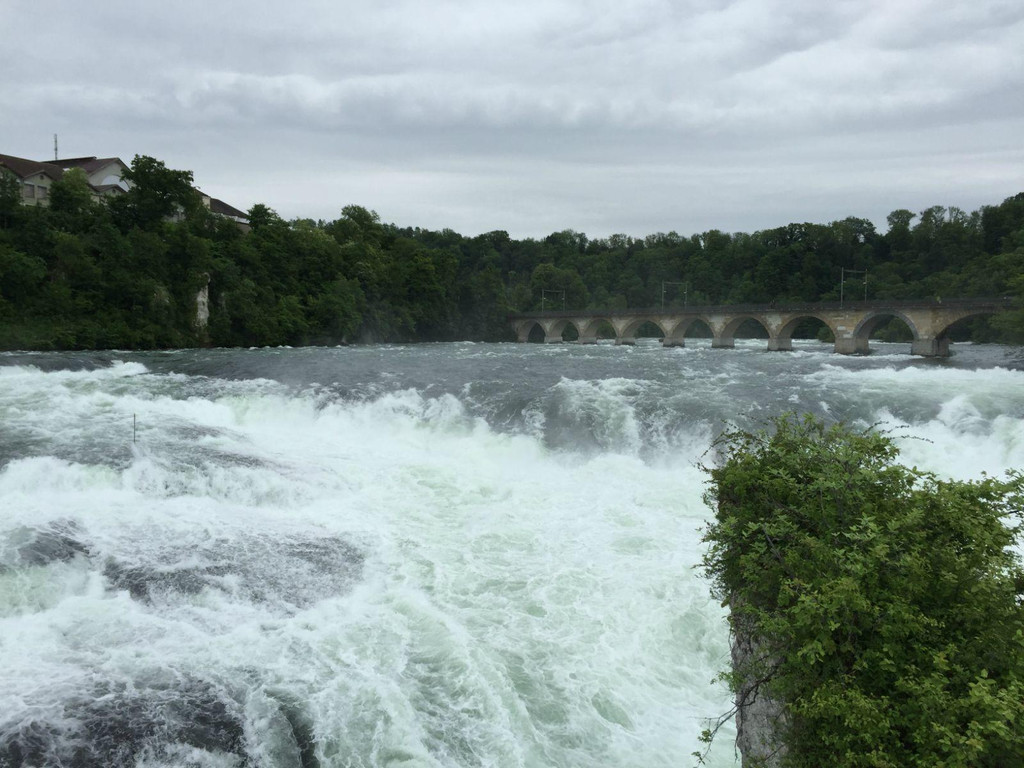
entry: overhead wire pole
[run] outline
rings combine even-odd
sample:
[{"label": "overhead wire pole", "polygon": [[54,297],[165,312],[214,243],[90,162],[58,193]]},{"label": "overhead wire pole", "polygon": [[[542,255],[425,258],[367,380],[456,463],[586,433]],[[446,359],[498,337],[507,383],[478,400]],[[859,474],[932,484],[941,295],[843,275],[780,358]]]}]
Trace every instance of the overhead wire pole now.
[{"label": "overhead wire pole", "polygon": [[557,289],[542,289],[542,311],[545,311],[546,305],[546,295],[549,293],[556,294],[560,294],[562,299],[562,309],[565,310],[565,291]]},{"label": "overhead wire pole", "polygon": [[666,286],[684,286],[684,306],[686,306],[688,302],[688,281],[684,282],[680,282],[662,281],[661,296],[661,307],[663,310],[665,306]]},{"label": "overhead wire pole", "polygon": [[856,270],[843,267],[841,269],[841,281],[840,306],[842,306],[844,302],[845,284],[845,277],[846,273],[863,275],[863,299],[867,301],[867,270]]}]

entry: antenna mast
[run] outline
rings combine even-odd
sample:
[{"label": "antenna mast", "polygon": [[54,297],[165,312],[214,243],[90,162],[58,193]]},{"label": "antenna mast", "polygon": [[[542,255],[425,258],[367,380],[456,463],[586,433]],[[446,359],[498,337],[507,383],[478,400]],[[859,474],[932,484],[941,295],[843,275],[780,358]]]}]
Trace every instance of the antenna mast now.
[{"label": "antenna mast", "polygon": [[54,135],[54,160],[57,161],[58,159],[58,138],[56,132]]}]

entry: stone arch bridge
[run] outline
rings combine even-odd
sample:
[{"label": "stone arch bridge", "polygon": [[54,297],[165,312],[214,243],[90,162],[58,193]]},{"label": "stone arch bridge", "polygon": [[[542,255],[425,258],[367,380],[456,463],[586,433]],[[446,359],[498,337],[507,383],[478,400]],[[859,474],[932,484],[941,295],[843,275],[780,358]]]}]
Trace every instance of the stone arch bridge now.
[{"label": "stone arch bridge", "polygon": [[684,346],[688,332],[701,322],[711,330],[713,348],[733,348],[735,332],[749,319],[760,324],[768,334],[767,347],[769,351],[792,350],[792,332],[808,319],[816,319],[829,328],[835,339],[834,351],[841,354],[860,354],[869,352],[869,338],[875,329],[895,317],[907,324],[913,336],[911,354],[927,356],[945,356],[949,354],[948,329],[962,319],[1010,310],[1015,304],[1008,298],[922,301],[870,301],[835,303],[701,306],[667,309],[560,311],[534,312],[511,315],[509,320],[519,342],[526,342],[536,326],[542,329],[546,343],[561,342],[564,330],[571,325],[577,330],[579,343],[596,343],[600,329],[609,325],[614,332],[616,344],[634,344],[640,327],[649,322],[661,330],[664,347]]}]

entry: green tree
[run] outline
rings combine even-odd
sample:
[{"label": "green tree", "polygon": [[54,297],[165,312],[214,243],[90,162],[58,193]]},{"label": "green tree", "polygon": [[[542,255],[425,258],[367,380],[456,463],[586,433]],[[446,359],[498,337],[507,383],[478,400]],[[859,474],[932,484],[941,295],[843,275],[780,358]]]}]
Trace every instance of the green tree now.
[{"label": "green tree", "polygon": [[777,734],[788,749],[782,765],[802,767],[1003,766],[1024,765],[1024,572],[1019,553],[1024,483],[1018,474],[1004,481],[952,482],[900,465],[894,441],[882,434],[826,425],[811,418],[783,417],[774,423],[774,433],[729,432],[719,441],[724,461],[711,471],[709,499],[717,514],[705,537],[710,545],[704,564],[717,597],[729,603],[731,628],[757,647],[727,675],[735,691],[747,697],[769,697],[783,708]]},{"label": "green tree", "polygon": [[889,258],[894,260],[902,257],[912,249],[912,237],[910,223],[915,217],[914,213],[906,209],[898,209],[887,215],[888,231],[884,237],[884,241]]},{"label": "green tree", "polygon": [[252,206],[247,214],[250,226],[252,230],[257,231],[265,227],[280,225],[285,224],[276,212],[265,204],[257,203]]},{"label": "green tree", "polygon": [[1011,343],[1024,344],[1024,226],[1017,232],[1002,239],[1003,252],[990,259],[990,268],[997,272],[996,283],[1001,288],[1001,292],[1016,299],[1016,308],[993,318],[992,323],[995,328],[1002,332],[1003,338]]},{"label": "green tree", "polygon": [[191,171],[169,169],[163,162],[148,156],[136,155],[130,168],[125,171],[122,178],[130,187],[125,194],[110,199],[109,205],[124,232],[135,227],[143,229],[152,229],[169,219],[186,217],[201,208],[200,198],[193,186],[193,175]]},{"label": "green tree", "polygon": [[312,313],[318,332],[327,336],[330,341],[346,342],[355,335],[362,321],[361,307],[363,303],[363,297],[357,283],[340,277],[325,285],[323,290],[314,301]]},{"label": "green tree", "polygon": [[986,253],[998,253],[1004,249],[1004,241],[1015,233],[1024,227],[1024,192],[1003,200],[1002,204],[991,206],[984,206],[981,210],[981,218],[983,233],[983,247]]},{"label": "green tree", "polygon": [[357,205],[348,205],[341,210],[341,217],[332,224],[332,233],[340,243],[354,241],[380,247],[384,242],[384,229],[380,222],[380,217],[376,212]]},{"label": "green tree", "polygon": [[561,309],[563,304],[566,309],[580,308],[587,306],[587,289],[576,270],[559,268],[549,263],[537,266],[531,276],[530,283],[535,308],[539,310],[543,304],[549,309]]},{"label": "green tree", "polygon": [[0,228],[5,228],[9,226],[12,217],[17,214],[21,205],[21,185],[17,177],[4,169],[0,169]]},{"label": "green tree", "polygon": [[42,283],[47,274],[46,264],[37,257],[21,253],[0,243],[0,296],[15,305],[25,303],[36,291]]},{"label": "green tree", "polygon": [[281,342],[288,344],[303,344],[309,329],[305,309],[297,296],[289,295],[280,298],[277,303],[274,319],[281,335]]},{"label": "green tree", "polygon": [[93,194],[84,171],[79,168],[73,168],[66,171],[62,178],[52,183],[50,191],[50,208],[53,213],[63,216],[79,225],[84,223],[83,219],[87,219],[92,212],[94,205]]}]

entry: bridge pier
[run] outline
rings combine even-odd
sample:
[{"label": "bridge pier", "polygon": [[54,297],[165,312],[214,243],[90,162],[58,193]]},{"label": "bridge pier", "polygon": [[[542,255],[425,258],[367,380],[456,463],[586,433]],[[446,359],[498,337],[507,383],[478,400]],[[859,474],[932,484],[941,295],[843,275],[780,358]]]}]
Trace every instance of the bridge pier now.
[{"label": "bridge pier", "polygon": [[949,338],[922,338],[913,341],[911,347],[911,354],[916,355],[930,357],[949,357]]},{"label": "bridge pier", "polygon": [[597,344],[597,336],[582,336],[582,334],[579,338],[577,343],[582,344]]},{"label": "bridge pier", "polygon": [[544,344],[562,343],[563,339],[560,332],[559,334],[546,334],[544,340]]},{"label": "bridge pier", "polygon": [[840,354],[848,355],[859,354],[869,354],[869,348],[868,338],[844,337],[836,337],[834,345],[834,352]]},{"label": "bridge pier", "polygon": [[635,337],[623,337],[621,336],[616,338],[615,345],[623,345],[632,346],[636,344],[636,340]]},{"label": "bridge pier", "polygon": [[735,346],[734,338],[730,337],[713,337],[711,347],[714,349],[733,349]]},{"label": "bridge pier", "polygon": [[768,338],[768,351],[792,351],[792,338],[776,338]]},{"label": "bridge pier", "polygon": [[674,347],[685,347],[684,339],[680,338],[671,338],[666,335],[661,342],[663,347],[667,348]]}]

